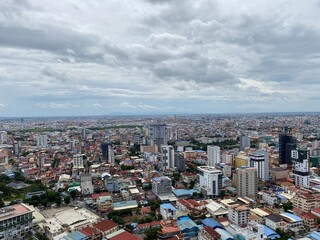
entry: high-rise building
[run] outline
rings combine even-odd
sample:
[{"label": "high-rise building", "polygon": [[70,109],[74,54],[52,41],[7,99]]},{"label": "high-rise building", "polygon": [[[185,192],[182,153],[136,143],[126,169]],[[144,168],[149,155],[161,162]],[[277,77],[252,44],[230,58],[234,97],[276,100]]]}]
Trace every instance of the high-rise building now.
[{"label": "high-rise building", "polygon": [[81,133],[82,139],[86,139],[87,137],[86,128],[83,128],[81,131]]},{"label": "high-rise building", "polygon": [[200,166],[196,169],[198,169],[199,183],[201,192],[208,196],[219,196],[221,192],[222,186],[222,175],[223,177],[222,171],[210,166]]},{"label": "high-rise building", "polygon": [[207,152],[208,166],[210,166],[214,167],[215,165],[220,163],[221,161],[220,151],[220,147],[218,146],[208,146],[207,148]]},{"label": "high-rise building", "polygon": [[73,168],[84,168],[84,155],[82,154],[77,154],[73,156]]},{"label": "high-rise building", "polygon": [[296,144],[296,140],[290,135],[286,133],[283,133],[279,135],[279,164],[286,164],[290,165],[292,164],[291,157],[291,151],[296,149],[297,145]]},{"label": "high-rise building", "polygon": [[100,145],[102,157],[102,161],[107,162],[108,160],[109,154],[108,150],[109,152],[109,146],[112,144],[110,143],[101,143],[101,147]]},{"label": "high-rise building", "polygon": [[111,165],[115,165],[115,157],[114,150],[111,144],[110,146],[109,144],[108,149],[108,161]]},{"label": "high-rise building", "polygon": [[33,210],[26,205],[21,203],[22,204],[18,204],[12,205],[8,207],[0,208],[0,239],[10,240],[21,239],[27,239],[28,232],[32,229],[32,221],[33,217],[32,214]]},{"label": "high-rise building", "polygon": [[184,172],[186,170],[186,166],[185,159],[183,155],[184,154],[177,154],[175,157],[175,165],[177,168],[179,172]]},{"label": "high-rise building", "polygon": [[48,136],[44,134],[39,135],[41,134],[37,135],[37,147],[48,147]]},{"label": "high-rise building", "polygon": [[5,131],[1,131],[0,134],[0,143],[6,143],[7,141],[7,132]]},{"label": "high-rise building", "polygon": [[172,182],[170,178],[166,177],[157,177],[152,179],[152,192],[156,194],[157,196],[160,195],[164,195],[172,193]]},{"label": "high-rise building", "polygon": [[269,156],[268,152],[259,150],[260,151],[257,151],[249,153],[249,159],[250,167],[253,167],[257,169],[257,177],[263,181],[268,181],[269,179]]},{"label": "high-rise building", "polygon": [[248,197],[254,199],[256,199],[258,190],[258,186],[257,169],[255,168],[246,167],[242,167],[237,169],[237,196],[242,197]]},{"label": "high-rise building", "polygon": [[163,170],[168,169],[173,169],[175,166],[174,147],[170,145],[161,145],[161,161],[163,168]]},{"label": "high-rise building", "polygon": [[21,142],[20,141],[18,142],[15,141],[13,144],[13,152],[15,156],[20,156],[21,152]]},{"label": "high-rise building", "polygon": [[309,162],[309,154],[307,149],[295,149],[297,150],[292,150],[292,155],[291,153],[292,158],[293,170],[293,180],[295,185],[301,187],[306,187],[306,188],[310,187],[310,181]]},{"label": "high-rise building", "polygon": [[240,135],[240,151],[244,151],[246,148],[250,147],[250,137],[246,135],[242,135],[241,137]]},{"label": "high-rise building", "polygon": [[168,143],[167,142],[168,136],[167,128],[165,124],[153,124],[155,125],[150,125],[148,129],[148,135],[149,139],[153,141],[154,144],[159,145]]}]

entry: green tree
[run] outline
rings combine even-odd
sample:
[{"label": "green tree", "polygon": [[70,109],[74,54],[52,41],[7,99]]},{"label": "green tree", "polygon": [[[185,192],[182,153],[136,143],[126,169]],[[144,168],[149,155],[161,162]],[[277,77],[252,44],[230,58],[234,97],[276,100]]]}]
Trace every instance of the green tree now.
[{"label": "green tree", "polygon": [[5,205],[2,198],[0,198],[0,208],[4,207]]},{"label": "green tree", "polygon": [[54,199],[56,200],[54,202],[58,205],[56,206],[60,206],[62,202],[62,200],[60,196],[58,196]]},{"label": "green tree", "polygon": [[282,206],[285,212],[289,210],[292,210],[293,208],[293,206],[291,202],[286,202],[288,203],[284,203]]},{"label": "green tree", "polygon": [[145,236],[144,240],[152,240],[157,239],[157,232],[161,230],[161,227],[152,227],[154,228],[150,228],[145,231],[146,238]]},{"label": "green tree", "polygon": [[71,198],[74,200],[75,199],[77,194],[77,190],[71,190],[70,193]]},{"label": "green tree", "polygon": [[66,196],[65,198],[64,196],[64,202],[67,206],[71,201],[71,200],[70,196]]}]

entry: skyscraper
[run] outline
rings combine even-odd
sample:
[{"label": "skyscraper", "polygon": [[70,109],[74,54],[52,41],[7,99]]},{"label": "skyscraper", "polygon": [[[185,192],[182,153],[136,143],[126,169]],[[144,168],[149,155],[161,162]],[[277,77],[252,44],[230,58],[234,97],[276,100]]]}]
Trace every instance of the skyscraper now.
[{"label": "skyscraper", "polygon": [[246,167],[242,167],[237,169],[237,196],[240,197],[247,197],[255,199],[257,196],[258,188],[257,169],[255,168]]},{"label": "skyscraper", "polygon": [[296,144],[296,140],[290,135],[286,133],[283,133],[279,135],[279,164],[287,164],[291,165],[292,164],[291,157],[291,151],[296,149],[297,145]]},{"label": "skyscraper", "polygon": [[244,135],[240,136],[240,151],[244,151],[246,148],[250,147],[250,139],[247,135]]},{"label": "skyscraper", "polygon": [[7,141],[7,132],[5,131],[1,131],[0,134],[0,143],[6,143]]},{"label": "skyscraper", "polygon": [[110,143],[101,143],[101,147],[100,145],[102,157],[102,161],[106,162],[108,161],[109,153],[109,146],[112,144]]},{"label": "skyscraper", "polygon": [[37,147],[48,147],[48,136],[44,134],[40,135],[37,135]]},{"label": "skyscraper", "polygon": [[111,165],[115,165],[115,157],[114,150],[111,144],[109,145],[108,146],[108,161]]},{"label": "skyscraper", "polygon": [[219,170],[213,167],[207,166],[200,166],[196,169],[198,169],[199,183],[201,192],[208,196],[219,196],[221,192],[222,186],[222,175],[223,177],[222,171]]},{"label": "skyscraper", "polygon": [[165,124],[153,124],[155,125],[150,125],[148,129],[148,135],[149,139],[153,141],[153,143],[157,145],[166,144],[167,142],[168,136],[167,138],[168,133],[167,132],[167,128]]},{"label": "skyscraper", "polygon": [[292,155],[293,173],[293,180],[295,185],[301,187],[306,187],[306,188],[310,187],[310,181],[309,162],[309,154],[307,149],[295,149],[297,150],[292,150],[291,157]]},{"label": "skyscraper", "polygon": [[179,172],[184,172],[186,169],[185,163],[185,159],[183,155],[181,154],[176,154],[175,157],[175,165],[177,168]]},{"label": "skyscraper", "polygon": [[259,150],[260,151],[257,151],[249,153],[249,159],[250,167],[253,167],[257,169],[257,177],[263,181],[268,181],[269,179],[269,156],[268,152]]},{"label": "skyscraper", "polygon": [[167,169],[171,169],[175,167],[175,161],[174,150],[173,146],[169,145],[161,145],[161,161],[163,168],[163,170]]},{"label": "skyscraper", "polygon": [[220,163],[221,161],[220,151],[220,147],[218,146],[208,146],[207,149],[207,153],[208,165],[214,167],[215,165]]}]

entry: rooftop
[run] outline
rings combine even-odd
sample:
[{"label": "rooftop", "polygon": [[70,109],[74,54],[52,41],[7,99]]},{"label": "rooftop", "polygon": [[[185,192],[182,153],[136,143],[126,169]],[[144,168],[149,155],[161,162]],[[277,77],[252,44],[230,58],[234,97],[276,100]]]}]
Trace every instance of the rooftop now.
[{"label": "rooftop", "polygon": [[33,212],[32,209],[25,205],[25,204],[22,203],[20,204],[13,205],[9,207],[0,208],[0,221],[4,220],[18,216]]}]

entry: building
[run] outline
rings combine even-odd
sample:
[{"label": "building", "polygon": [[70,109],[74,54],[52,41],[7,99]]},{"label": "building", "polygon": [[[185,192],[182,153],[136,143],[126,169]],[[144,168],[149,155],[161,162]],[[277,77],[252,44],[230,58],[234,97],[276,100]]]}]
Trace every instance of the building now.
[{"label": "building", "polygon": [[296,140],[290,135],[286,133],[283,133],[279,135],[279,164],[286,164],[290,165],[292,164],[291,157],[291,151],[295,149],[296,149]]},{"label": "building", "polygon": [[172,192],[172,182],[170,178],[166,177],[157,177],[152,179],[152,192],[156,194],[158,197],[158,195],[167,194],[171,194]]},{"label": "building", "polygon": [[36,139],[37,141],[37,147],[48,147],[48,136],[44,134],[40,134],[42,135],[38,134]]},{"label": "building", "polygon": [[168,136],[167,138],[168,133],[167,132],[167,128],[165,124],[153,124],[155,125],[150,125],[148,129],[148,135],[149,139],[153,141],[154,145],[158,145],[165,144],[167,143]]},{"label": "building", "polygon": [[7,142],[7,132],[5,131],[1,131],[0,134],[0,143],[2,144]]},{"label": "building", "polygon": [[298,209],[304,212],[309,212],[320,207],[320,194],[313,194],[302,192],[298,192],[292,199],[293,207]]},{"label": "building", "polygon": [[0,211],[0,239],[11,240],[20,239],[24,239],[27,234],[32,228],[32,221],[33,217],[31,208],[24,204],[15,204],[17,205],[12,205],[8,207],[1,208]]},{"label": "building", "polygon": [[106,162],[108,161],[109,153],[109,145],[110,147],[111,143],[101,143],[100,147],[101,151],[102,161]]},{"label": "building", "polygon": [[110,164],[111,165],[115,165],[115,155],[114,150],[112,146],[113,145],[108,145],[108,161]]},{"label": "building", "polygon": [[83,160],[84,155],[82,154],[76,154],[74,155],[73,156],[73,168],[77,168],[76,169],[80,168],[84,168],[84,158]]},{"label": "building", "polygon": [[296,150],[292,150],[291,154],[292,158],[293,170],[293,180],[295,185],[301,187],[306,187],[306,188],[310,187],[310,181],[309,162],[309,154],[307,149],[298,149]]},{"label": "building", "polygon": [[213,167],[207,166],[200,166],[196,169],[198,169],[199,183],[200,187],[200,191],[204,193],[205,195],[210,196],[219,196],[221,192],[222,186],[222,175],[223,177],[222,171],[219,170]]},{"label": "building", "polygon": [[240,151],[244,151],[245,149],[250,147],[250,140],[249,136],[245,135],[241,135],[243,136],[240,136]]},{"label": "building", "polygon": [[228,209],[228,217],[229,221],[239,226],[242,226],[247,224],[248,222],[249,208],[243,205],[242,206],[236,205],[230,205]]},{"label": "building", "polygon": [[161,204],[160,207],[160,213],[164,221],[165,220],[176,220],[177,218],[177,210],[173,205],[169,203],[164,203],[166,204]]},{"label": "building", "polygon": [[259,150],[261,151],[257,151],[249,153],[249,159],[250,167],[253,167],[257,169],[257,177],[263,181],[268,181],[269,179],[269,156],[268,152]]},{"label": "building", "polygon": [[186,164],[184,156],[181,154],[177,154],[175,157],[175,165],[177,168],[179,172],[184,172],[186,169]]},{"label": "building", "polygon": [[218,163],[219,165],[221,161],[220,148],[219,146],[208,146],[207,148],[207,152],[208,166],[215,167]]},{"label": "building", "polygon": [[174,150],[173,146],[169,145],[161,145],[161,161],[163,170],[168,169],[173,169],[175,166],[175,161]]},{"label": "building", "polygon": [[219,240],[221,239],[221,235],[212,228],[208,226],[204,226],[199,232],[198,239],[201,240]]},{"label": "building", "polygon": [[92,227],[96,229],[101,232],[103,236],[105,236],[112,233],[117,231],[119,228],[118,224],[117,224],[112,221],[105,219],[107,220],[103,220],[97,223],[92,225]]},{"label": "building", "polygon": [[238,197],[249,197],[254,199],[257,197],[258,187],[257,170],[256,168],[242,167],[237,169],[237,193]]}]

